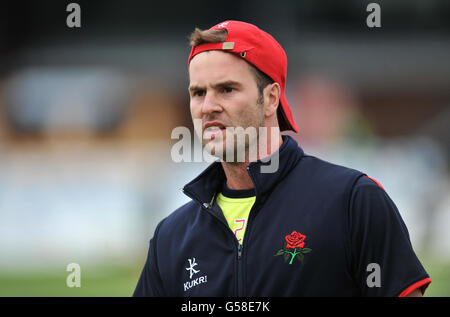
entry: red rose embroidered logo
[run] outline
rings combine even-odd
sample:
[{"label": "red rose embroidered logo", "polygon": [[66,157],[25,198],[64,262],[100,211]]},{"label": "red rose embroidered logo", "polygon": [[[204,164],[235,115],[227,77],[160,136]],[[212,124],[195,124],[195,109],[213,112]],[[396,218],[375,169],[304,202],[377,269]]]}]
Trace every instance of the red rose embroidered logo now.
[{"label": "red rose embroidered logo", "polygon": [[289,264],[292,264],[295,258],[302,263],[304,259],[304,254],[311,253],[312,249],[304,247],[305,243],[306,236],[298,232],[294,231],[289,235],[285,236],[286,243],[285,247],[277,251],[277,253],[273,256],[279,256],[283,255],[285,262],[287,262],[290,258]]}]

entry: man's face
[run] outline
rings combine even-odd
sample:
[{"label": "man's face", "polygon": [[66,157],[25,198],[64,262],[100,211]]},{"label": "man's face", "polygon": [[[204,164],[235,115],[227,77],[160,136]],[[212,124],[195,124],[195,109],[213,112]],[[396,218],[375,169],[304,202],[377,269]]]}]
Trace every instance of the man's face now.
[{"label": "man's face", "polygon": [[[257,131],[259,127],[264,126],[264,106],[258,103],[258,90],[255,79],[248,64],[241,58],[233,54],[219,51],[208,51],[197,54],[191,61],[189,69],[190,84],[189,88],[190,96],[190,109],[193,120],[197,119],[202,121],[201,126],[194,124],[197,134],[202,140],[202,145],[207,147],[208,151],[214,155],[214,149],[221,149],[225,154],[226,138],[226,127],[241,127],[245,129],[249,127],[255,127]],[[245,140],[247,150],[249,143],[256,142],[255,138],[249,138]],[[234,149],[236,154],[237,142],[234,142]]]}]

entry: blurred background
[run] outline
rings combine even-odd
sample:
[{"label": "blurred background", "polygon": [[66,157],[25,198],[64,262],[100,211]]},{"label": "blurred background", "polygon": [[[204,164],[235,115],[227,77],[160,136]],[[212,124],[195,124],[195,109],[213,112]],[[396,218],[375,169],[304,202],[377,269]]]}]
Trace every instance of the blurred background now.
[{"label": "blurred background", "polygon": [[[335,163],[359,169],[380,182],[395,202],[408,228],[414,248],[433,281],[427,291],[426,296],[450,296],[450,18],[450,1],[444,0],[363,1],[302,0],[278,1],[257,0],[216,2],[203,0],[187,1],[120,1],[116,0],[76,1],[81,7],[81,28],[70,28],[66,25],[68,1],[27,1],[0,3],[0,296],[131,296],[147,256],[148,243],[158,222],[188,200],[180,189],[205,168],[208,163],[173,163],[169,151],[178,140],[171,140],[171,131],[178,126],[192,127],[189,109],[187,58],[190,52],[188,37],[195,27],[205,29],[227,19],[243,20],[255,24],[273,35],[283,45],[288,57],[287,97],[300,129],[300,134],[292,134],[307,153]],[[368,28],[366,6],[373,1],[381,6],[381,28]],[[78,263],[81,267],[81,288],[67,288],[68,263]]]}]

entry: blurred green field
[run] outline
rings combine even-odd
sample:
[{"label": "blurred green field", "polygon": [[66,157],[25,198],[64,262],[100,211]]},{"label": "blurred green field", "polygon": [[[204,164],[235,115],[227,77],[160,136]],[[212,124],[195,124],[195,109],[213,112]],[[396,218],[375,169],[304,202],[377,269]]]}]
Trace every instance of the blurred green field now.
[{"label": "blurred green field", "polygon": [[446,261],[442,261],[418,256],[421,260],[423,265],[427,271],[431,278],[432,282],[427,289],[425,295],[427,297],[450,297],[450,262]]},{"label": "blurred green field", "polygon": [[132,295],[137,283],[140,273],[141,268],[137,265],[136,267],[103,267],[81,268],[81,288],[74,287],[70,288],[66,286],[66,278],[70,273],[63,270],[57,273],[43,272],[36,273],[30,272],[4,274],[0,272],[0,296],[49,297],[76,297],[80,296],[85,297],[128,297]]},{"label": "blurred green field", "polygon": [[[0,296],[51,297],[49,296],[64,297],[80,296],[89,297],[131,297],[140,274],[141,269],[140,264],[133,267],[102,267],[82,268],[81,275],[81,288],[70,288],[66,286],[66,279],[69,273],[62,270],[56,273],[35,273],[31,272],[15,273],[0,272]],[[450,297],[450,263],[433,260],[423,260],[422,262],[430,275],[433,283],[427,289],[425,296],[428,297],[434,296],[439,297],[443,296]]]}]

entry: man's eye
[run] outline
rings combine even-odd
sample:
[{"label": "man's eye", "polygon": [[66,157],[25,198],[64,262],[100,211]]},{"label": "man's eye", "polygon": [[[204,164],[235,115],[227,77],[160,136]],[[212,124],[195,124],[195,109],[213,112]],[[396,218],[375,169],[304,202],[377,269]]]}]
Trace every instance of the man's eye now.
[{"label": "man's eye", "polygon": [[196,91],[192,94],[195,96],[203,96],[204,95],[204,91],[203,90],[200,90]]},{"label": "man's eye", "polygon": [[223,90],[224,92],[229,93],[233,91],[235,89],[231,87],[224,87]]}]

